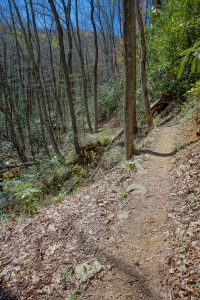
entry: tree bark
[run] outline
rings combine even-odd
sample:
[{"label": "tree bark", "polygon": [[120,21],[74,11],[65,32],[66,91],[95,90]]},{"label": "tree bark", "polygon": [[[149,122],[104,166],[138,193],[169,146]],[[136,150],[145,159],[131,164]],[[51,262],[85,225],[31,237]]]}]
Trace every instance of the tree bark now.
[{"label": "tree bark", "polygon": [[75,12],[76,16],[76,20],[77,38],[78,42],[77,46],[78,55],[79,53],[81,71],[83,88],[83,92],[84,104],[85,113],[84,115],[86,116],[88,127],[91,134],[93,131],[90,118],[89,112],[88,101],[87,82],[87,78],[85,70],[85,65],[83,49],[81,40],[79,24],[78,7],[78,2],[79,1],[75,0],[75,6],[76,10]]},{"label": "tree bark", "polygon": [[98,132],[98,104],[97,93],[98,75],[98,61],[99,57],[98,44],[97,30],[95,21],[94,16],[94,0],[92,0],[90,1],[91,7],[91,19],[93,30],[94,36],[95,54],[95,59],[93,72],[94,76],[94,107],[95,125],[95,132]]},{"label": "tree bark", "polygon": [[62,158],[62,155],[58,147],[54,134],[49,117],[50,119],[50,112],[49,115],[47,109],[46,105],[48,100],[47,99],[44,81],[42,66],[41,59],[41,50],[39,36],[36,22],[35,13],[33,6],[33,1],[29,0],[31,13],[33,24],[36,41],[37,55],[38,55],[37,59],[36,70],[36,76],[38,76],[37,80],[39,84],[41,90],[42,98],[41,105],[44,116],[45,125],[46,125],[48,133],[49,133],[50,140],[56,155]]},{"label": "tree bark", "polygon": [[[23,132],[22,127],[20,123],[19,115],[13,97],[10,87],[7,82],[6,79],[3,66],[0,61],[0,87],[2,87],[6,102],[6,106],[8,110],[7,112],[8,112],[7,116],[9,121],[11,137],[12,138],[12,142],[17,151],[20,158],[23,162],[27,161],[27,158],[25,150],[25,141]],[[17,134],[15,128],[15,126],[17,129]]]},{"label": "tree bark", "polygon": [[148,127],[151,127],[153,124],[153,119],[151,110],[150,105],[148,90],[147,77],[146,68],[147,58],[146,43],[145,38],[144,27],[139,5],[139,0],[136,0],[136,13],[138,25],[140,33],[141,49],[141,80],[143,96],[144,100],[145,110]]},{"label": "tree bark", "polygon": [[68,0],[68,2],[66,6],[65,0],[61,0],[63,6],[65,17],[66,27],[67,31],[68,43],[69,50],[68,48],[68,64],[69,74],[72,74],[73,70],[72,62],[73,54],[73,43],[72,39],[70,23],[71,13],[71,4],[72,6],[71,0]]},{"label": "tree bark", "polygon": [[76,120],[74,105],[74,99],[70,80],[69,71],[66,59],[65,53],[64,40],[64,36],[62,27],[58,13],[55,5],[53,0],[48,0],[49,3],[53,14],[55,18],[57,28],[58,32],[58,37],[60,49],[60,53],[62,64],[64,74],[65,78],[67,92],[69,105],[72,123],[73,137],[74,145],[76,153],[79,154],[80,150],[80,148],[78,138],[78,132]]},{"label": "tree bark", "polygon": [[[22,32],[27,49],[30,61],[31,61],[34,69],[34,73],[35,79],[38,84],[40,90],[41,96],[41,101],[40,99],[43,116],[43,117],[47,131],[49,135],[50,140],[54,150],[55,154],[61,157],[62,157],[62,155],[57,145],[51,125],[49,120],[49,116],[47,111],[46,102],[47,101],[45,87],[43,78],[42,73],[41,56],[40,43],[39,38],[33,6],[32,0],[29,0],[31,16],[32,16],[33,27],[35,35],[36,43],[35,42],[37,53],[37,60],[35,59],[33,43],[32,42],[32,35],[30,27],[30,20],[29,11],[28,7],[27,0],[24,1],[25,3],[27,17],[28,35],[26,31],[25,25],[22,18],[21,13],[18,6],[16,2],[16,0],[12,0],[16,13]],[[10,6],[10,10],[12,10],[11,5],[11,0],[9,0]]]},{"label": "tree bark", "polygon": [[123,0],[124,24],[124,37],[125,59],[125,106],[124,110],[125,118],[125,145],[126,159],[129,160],[132,158],[135,152],[135,148],[133,140],[133,136],[137,127],[136,114],[136,25],[135,4],[135,0]]}]

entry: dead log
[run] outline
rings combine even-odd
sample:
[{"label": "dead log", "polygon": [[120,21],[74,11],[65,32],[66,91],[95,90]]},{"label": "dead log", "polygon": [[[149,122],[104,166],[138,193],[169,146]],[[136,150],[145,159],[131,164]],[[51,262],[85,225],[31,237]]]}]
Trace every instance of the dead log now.
[{"label": "dead log", "polygon": [[8,170],[18,168],[22,168],[30,166],[32,166],[36,163],[32,162],[24,162],[26,163],[15,165],[8,165],[0,166],[0,170],[1,172],[4,171],[6,172]]},{"label": "dead log", "polygon": [[122,136],[124,132],[124,128],[122,128],[112,139],[108,144],[105,149],[106,150],[108,150],[118,138]]},{"label": "dead log", "polygon": [[[98,170],[99,168],[99,162],[104,152],[108,150],[119,137],[123,135],[124,131],[123,127],[112,139],[108,144],[104,147],[99,148],[98,154],[97,155],[92,164],[90,165],[91,171],[88,175],[87,173],[88,181],[91,181]],[[78,178],[67,190],[67,194],[71,193],[73,191],[77,184],[79,180]]]},{"label": "dead log", "polygon": [[167,92],[166,94],[162,95],[162,97],[156,101],[156,102],[151,105],[151,110],[153,115],[162,113],[169,105],[171,103],[175,100],[176,96],[176,94],[172,92]]},{"label": "dead log", "polygon": [[99,168],[99,162],[104,152],[110,149],[110,148],[118,138],[122,136],[124,132],[124,128],[122,128],[112,139],[105,148],[102,148],[92,165],[91,168],[92,166],[92,168],[96,166],[96,167],[91,173],[89,177],[89,181],[93,179],[94,176]]}]

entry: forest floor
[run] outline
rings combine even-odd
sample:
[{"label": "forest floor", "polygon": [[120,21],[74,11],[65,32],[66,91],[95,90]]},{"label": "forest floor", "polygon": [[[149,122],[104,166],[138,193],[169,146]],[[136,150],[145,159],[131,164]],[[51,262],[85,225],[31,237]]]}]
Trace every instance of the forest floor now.
[{"label": "forest floor", "polygon": [[[186,277],[196,276],[196,269],[198,264],[196,259],[197,243],[196,239],[197,227],[197,205],[191,206],[192,222],[185,216],[186,222],[181,228],[181,222],[188,211],[184,213],[183,206],[186,208],[183,196],[184,191],[179,195],[182,183],[186,184],[184,171],[181,178],[176,175],[177,143],[181,139],[182,146],[193,141],[180,137],[177,124],[169,122],[158,127],[153,135],[151,145],[146,145],[135,158],[132,165],[118,165],[112,169],[102,174],[102,178],[70,195],[64,202],[51,205],[30,218],[4,224],[0,236],[0,277],[4,286],[10,290],[20,299],[52,299],[109,300],[170,299],[198,299],[197,290],[193,287],[199,281],[184,282],[185,271],[182,262],[186,260],[185,266],[193,271]],[[185,243],[181,244],[176,235],[177,227],[182,231],[182,236],[187,235],[186,228],[190,228],[191,238],[195,238],[193,245],[192,259],[188,264],[186,255],[188,244],[188,236]],[[192,160],[191,166],[197,168],[193,175],[196,183],[198,174],[199,142],[195,142],[192,146],[194,154]],[[181,154],[181,159],[190,160],[185,155],[189,155],[189,149],[186,154]],[[198,182],[194,193],[199,193]],[[191,232],[190,222],[194,223]],[[180,250],[177,255],[176,248]],[[189,222],[188,226],[184,225]]]}]

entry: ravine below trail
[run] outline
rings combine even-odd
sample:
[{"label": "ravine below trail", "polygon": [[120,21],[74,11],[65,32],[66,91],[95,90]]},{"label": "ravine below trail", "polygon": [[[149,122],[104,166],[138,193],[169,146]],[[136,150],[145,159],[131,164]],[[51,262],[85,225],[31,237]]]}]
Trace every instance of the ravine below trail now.
[{"label": "ravine below trail", "polygon": [[[79,300],[109,300],[113,299],[128,300],[149,299],[153,300],[170,299],[169,291],[163,281],[169,268],[167,264],[170,248],[167,236],[169,226],[168,213],[174,204],[170,196],[173,179],[170,174],[173,163],[172,159],[176,152],[174,142],[177,136],[177,126],[170,123],[158,127],[150,148],[143,150],[136,158],[133,170],[117,166],[107,173],[98,181],[72,194],[62,203],[58,203],[42,210],[32,218],[19,220],[19,221],[5,224],[0,236],[1,240],[0,253],[1,260],[0,269],[0,277],[4,286],[13,292],[20,299],[67,299],[72,291]],[[99,273],[97,269],[84,284],[76,277],[83,262],[92,265],[94,261],[98,261]]]}]

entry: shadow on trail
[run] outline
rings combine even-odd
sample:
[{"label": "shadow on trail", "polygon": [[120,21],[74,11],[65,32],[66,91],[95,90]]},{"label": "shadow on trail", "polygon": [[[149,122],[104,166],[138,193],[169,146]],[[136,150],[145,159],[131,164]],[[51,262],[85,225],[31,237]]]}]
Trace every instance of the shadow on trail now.
[{"label": "shadow on trail", "polygon": [[[84,232],[72,224],[68,233],[71,232],[75,236],[77,236],[77,240],[78,244],[77,250],[83,252],[86,256],[90,255],[94,256],[98,259],[100,263],[104,265],[111,264],[117,275],[117,279],[119,279],[122,283],[122,288],[126,294],[128,293],[131,298],[126,299],[140,299],[141,295],[143,300],[163,300],[159,295],[153,293],[149,285],[147,277],[140,273],[135,263],[127,264],[125,260],[112,253],[111,252],[109,245],[104,249],[100,249],[100,244],[103,245],[103,240],[99,243],[94,241],[86,232]],[[0,300],[20,300],[20,294],[14,296],[11,291],[4,287],[0,280]],[[117,244],[113,244],[112,248],[115,252],[118,249]],[[111,274],[112,281],[116,280],[115,279],[115,275]],[[119,256],[126,256],[126,253],[120,253]],[[102,300],[102,298],[94,298],[97,300]],[[93,287],[90,284],[87,288]],[[108,284],[105,279],[106,286]],[[39,261],[42,258],[38,257]],[[109,233],[106,234],[109,235]],[[59,295],[60,298],[60,292]]]},{"label": "shadow on trail", "polygon": [[182,145],[182,146],[177,148],[171,152],[167,153],[162,153],[154,151],[150,149],[142,149],[137,151],[136,154],[136,155],[147,154],[148,154],[160,157],[170,157],[175,155],[180,151],[194,144],[200,140],[198,139],[196,140],[191,141],[186,144]]},{"label": "shadow on trail", "polygon": [[9,290],[4,287],[3,286],[0,281],[0,300],[16,300],[20,299],[16,297],[18,296],[14,296]]},{"label": "shadow on trail", "polygon": [[[123,279],[123,285],[125,293],[127,293],[127,289],[131,297],[130,299],[139,299],[138,296],[143,296],[142,300],[163,300],[159,295],[153,293],[149,285],[148,280],[143,274],[140,274],[135,263],[131,265],[127,264],[123,259],[115,256],[114,254],[110,253],[110,248],[104,249],[106,250],[99,249],[99,245],[92,240],[86,233],[80,232],[77,228],[73,228],[74,233],[78,236],[79,244],[80,248],[86,255],[91,254],[95,255],[98,260],[104,265],[109,264],[113,265],[113,269],[116,269],[118,275],[122,274],[126,279],[126,284]],[[118,249],[117,245],[113,245],[114,250]],[[100,298],[95,300],[101,300]],[[126,253],[123,254],[126,256]]]},{"label": "shadow on trail", "polygon": [[[128,289],[130,294],[133,296],[137,297],[137,293],[138,291],[138,295],[143,297],[142,299],[146,300],[147,299],[152,299],[161,300],[161,298],[157,295],[153,294],[152,290],[151,290],[147,279],[143,274],[139,274],[137,268],[136,270],[136,265],[130,265],[128,264],[122,259],[117,258],[108,254],[108,253],[104,252],[100,253],[100,257],[103,256],[106,261],[114,265],[118,273],[119,274],[123,274],[127,279],[127,283],[125,289]],[[125,282],[123,282],[123,287],[125,284]]]},{"label": "shadow on trail", "polygon": [[[168,117],[163,120],[163,122],[162,122],[157,126],[160,127],[168,123],[172,120],[173,120],[174,116],[174,115],[172,115]],[[171,125],[173,126],[176,124]]]},{"label": "shadow on trail", "polygon": [[167,157],[174,156],[177,152],[178,150],[176,149],[171,152],[167,153],[162,153],[156,152],[152,150],[148,149],[143,149],[145,150],[139,150],[137,153],[137,155],[146,154],[150,154],[156,156],[163,157]]},{"label": "shadow on trail", "polygon": [[188,142],[190,143],[185,144],[180,147],[177,148],[171,152],[167,153],[162,153],[154,151],[150,149],[145,149],[137,150],[136,155],[146,154],[155,155],[153,156],[167,157],[174,156],[178,152],[198,142],[200,140],[198,137],[198,139]]}]

